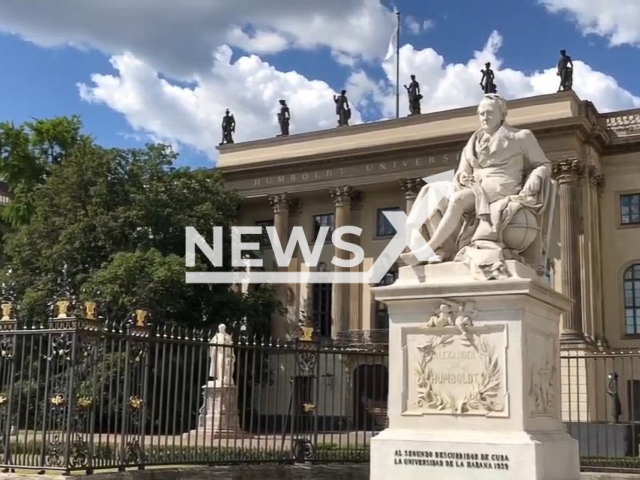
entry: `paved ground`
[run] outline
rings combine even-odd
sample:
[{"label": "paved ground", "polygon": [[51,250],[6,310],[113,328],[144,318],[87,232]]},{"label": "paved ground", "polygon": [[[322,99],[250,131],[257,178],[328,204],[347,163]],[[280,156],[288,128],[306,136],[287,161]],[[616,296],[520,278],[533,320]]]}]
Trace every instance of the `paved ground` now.
[{"label": "paved ground", "polygon": [[[268,465],[233,467],[208,467],[151,469],[143,471],[132,471],[121,473],[98,473],[86,478],[93,480],[368,480],[368,465],[350,465],[339,464],[335,465],[315,465],[281,466]],[[56,475],[47,475],[43,476],[20,472],[15,474],[0,474],[0,480],[58,480],[77,479],[79,476],[67,477]],[[582,473],[582,480],[640,480],[640,474],[594,473]]]}]

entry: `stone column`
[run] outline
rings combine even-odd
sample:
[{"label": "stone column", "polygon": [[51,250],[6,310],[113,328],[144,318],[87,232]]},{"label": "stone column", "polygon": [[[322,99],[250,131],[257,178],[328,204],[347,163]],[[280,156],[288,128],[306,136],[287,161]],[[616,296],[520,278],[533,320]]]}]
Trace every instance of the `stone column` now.
[{"label": "stone column", "polygon": [[[600,198],[605,186],[605,177],[598,168],[594,167],[590,169],[590,176],[591,184],[595,192],[593,199],[592,226],[592,236],[593,240],[592,255],[590,260],[593,264],[592,272],[593,278],[592,296],[595,294],[601,297],[602,293],[602,265],[601,261],[602,245],[600,225]],[[598,298],[592,300],[595,307],[595,331],[594,333],[597,346],[603,348],[609,345],[605,336],[603,302]]]},{"label": "stone column", "polygon": [[409,214],[417,196],[424,182],[421,178],[411,178],[407,179],[400,179],[399,183],[402,189],[405,194],[406,206],[406,211],[407,215]]},{"label": "stone column", "polygon": [[[290,199],[286,192],[281,194],[269,195],[268,199],[273,209],[274,215],[274,226],[284,250],[288,241],[289,231],[289,215]],[[275,339],[286,340],[290,329],[288,323],[286,313],[276,313],[271,324],[271,333]],[[283,307],[287,308],[288,292],[288,285],[279,283],[275,285],[275,291],[277,298],[282,304]],[[278,272],[285,272],[289,269],[285,267],[278,267]]]},{"label": "stone column", "polygon": [[[336,339],[338,332],[349,331],[349,304],[350,306],[349,295],[350,285],[343,283],[334,283],[332,293],[332,337]],[[338,186],[329,190],[335,206],[334,221],[335,229],[350,224],[350,217],[351,201],[355,194],[354,188],[348,186]],[[334,254],[337,258],[344,259],[350,258],[350,253],[344,250],[334,247]],[[351,271],[350,269],[342,267],[334,266],[334,271],[338,273]]]},{"label": "stone column", "polygon": [[582,301],[580,248],[581,220],[582,214],[581,209],[579,184],[583,171],[583,166],[578,159],[570,158],[554,163],[553,168],[558,184],[560,224],[561,278],[562,292],[572,300],[572,304],[569,310],[563,316],[561,339],[562,345],[579,345],[585,343],[582,325]]}]

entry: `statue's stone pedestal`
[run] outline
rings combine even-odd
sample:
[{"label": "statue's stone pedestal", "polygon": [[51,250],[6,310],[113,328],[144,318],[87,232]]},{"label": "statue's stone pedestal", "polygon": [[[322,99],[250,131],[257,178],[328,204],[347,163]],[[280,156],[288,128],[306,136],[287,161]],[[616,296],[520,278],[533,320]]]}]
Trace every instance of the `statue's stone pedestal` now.
[{"label": "statue's stone pedestal", "polygon": [[569,301],[543,283],[529,267],[513,261],[506,261],[509,278],[489,281],[475,281],[464,264],[454,263],[401,268],[398,281],[393,285],[375,289],[376,299],[387,303],[390,314],[389,350],[389,427],[371,440],[371,480],[416,480],[425,478],[490,480],[579,480],[579,461],[577,444],[565,431],[560,414],[559,343],[559,316],[569,305]]},{"label": "statue's stone pedestal", "polygon": [[[209,437],[216,438],[246,438],[250,436],[241,429],[237,409],[237,387],[234,385],[218,385],[213,381],[209,381],[203,388],[203,396],[204,404],[198,417],[197,432],[205,439]],[[194,435],[197,431],[195,430],[186,435]]]}]

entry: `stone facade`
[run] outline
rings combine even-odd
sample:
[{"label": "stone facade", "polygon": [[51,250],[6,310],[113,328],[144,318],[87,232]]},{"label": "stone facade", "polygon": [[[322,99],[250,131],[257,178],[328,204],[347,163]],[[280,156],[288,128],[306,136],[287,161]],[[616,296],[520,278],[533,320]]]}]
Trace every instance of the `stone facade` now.
[{"label": "stone facade", "polygon": [[[218,168],[224,173],[228,187],[246,197],[240,225],[272,224],[285,236],[295,225],[303,228],[308,239],[315,238],[316,222],[330,222],[335,227],[348,224],[363,228],[356,241],[366,253],[361,266],[351,268],[354,273],[366,271],[381,254],[391,238],[379,219],[381,209],[410,209],[423,177],[456,168],[464,143],[478,126],[473,107],[416,116],[220,147]],[[574,355],[604,347],[623,348],[640,346],[640,336],[626,330],[623,276],[628,267],[640,262],[640,224],[621,225],[621,196],[640,192],[640,112],[598,113],[590,102],[579,99],[573,91],[509,101],[508,122],[515,127],[531,129],[553,166],[558,189],[546,271],[546,282],[573,301],[562,319],[561,348]],[[370,284],[332,284],[321,293],[314,285],[291,285],[277,287],[288,311],[274,319],[272,334],[281,339],[297,334],[299,318],[305,316],[317,324],[320,316],[328,324],[321,327],[324,335],[336,338],[357,331],[387,329],[385,307],[373,299]],[[579,386],[588,383],[588,367],[573,373],[569,364],[560,367],[563,390],[562,405],[584,404],[580,411],[594,419],[598,414],[587,409],[589,390]],[[297,251],[288,271],[337,270],[331,258],[348,258],[349,252],[341,251],[328,241],[322,251],[318,268],[305,265]],[[266,271],[276,270],[271,250],[267,248],[261,253]],[[620,378],[621,398],[625,398],[625,380]]]}]

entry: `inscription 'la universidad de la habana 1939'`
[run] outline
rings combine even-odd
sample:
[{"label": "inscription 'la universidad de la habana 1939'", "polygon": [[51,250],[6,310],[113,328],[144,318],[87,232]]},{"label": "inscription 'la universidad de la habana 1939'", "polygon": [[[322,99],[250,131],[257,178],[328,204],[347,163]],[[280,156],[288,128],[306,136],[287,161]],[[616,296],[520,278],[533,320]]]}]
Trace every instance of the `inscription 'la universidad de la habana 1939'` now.
[{"label": "inscription 'la universidad de la habana 1939'", "polygon": [[509,457],[504,454],[493,453],[489,454],[485,453],[465,452],[450,452],[426,450],[408,450],[396,449],[394,455],[394,465],[453,468],[504,470],[509,470]]}]

